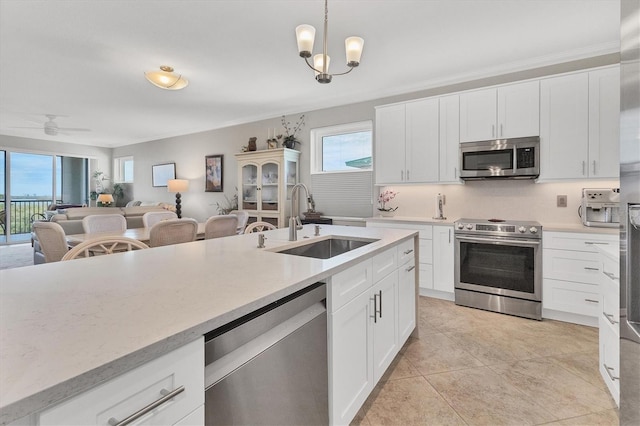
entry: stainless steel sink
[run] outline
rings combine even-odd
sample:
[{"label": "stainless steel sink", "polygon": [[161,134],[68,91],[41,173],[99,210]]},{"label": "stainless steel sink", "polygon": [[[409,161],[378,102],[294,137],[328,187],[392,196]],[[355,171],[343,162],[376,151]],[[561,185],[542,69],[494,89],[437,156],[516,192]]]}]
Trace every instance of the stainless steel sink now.
[{"label": "stainless steel sink", "polygon": [[328,259],[336,256],[364,246],[373,242],[378,241],[377,239],[354,239],[335,237],[330,238],[291,248],[279,251],[277,251],[278,253],[294,255],[322,259]]}]

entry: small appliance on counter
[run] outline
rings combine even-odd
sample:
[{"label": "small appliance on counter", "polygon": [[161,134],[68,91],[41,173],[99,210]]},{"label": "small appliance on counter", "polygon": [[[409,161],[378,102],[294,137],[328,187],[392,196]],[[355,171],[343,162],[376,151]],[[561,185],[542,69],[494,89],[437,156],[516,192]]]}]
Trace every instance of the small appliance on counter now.
[{"label": "small appliance on counter", "polygon": [[619,206],[620,192],[619,188],[584,188],[582,191],[582,201],[579,212],[584,226],[595,227],[606,227],[615,228],[619,227],[620,218],[619,215]]},{"label": "small appliance on counter", "polygon": [[445,203],[445,196],[439,193],[436,197],[435,202],[436,214],[433,218],[433,219],[440,220],[446,220],[446,216],[445,218],[444,213],[443,207]]}]

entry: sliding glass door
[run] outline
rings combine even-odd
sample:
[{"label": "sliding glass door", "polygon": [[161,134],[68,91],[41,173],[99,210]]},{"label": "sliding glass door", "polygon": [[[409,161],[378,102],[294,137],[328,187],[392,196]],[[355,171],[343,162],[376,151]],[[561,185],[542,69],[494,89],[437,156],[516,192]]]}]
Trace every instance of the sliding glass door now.
[{"label": "sliding glass door", "polygon": [[31,223],[35,220],[41,220],[46,218],[46,212],[50,210],[53,205],[82,205],[88,203],[88,160],[84,158],[60,156],[19,152],[3,152],[1,187],[3,193],[0,208],[5,211],[4,232],[0,237],[0,243],[22,242],[31,240]]}]

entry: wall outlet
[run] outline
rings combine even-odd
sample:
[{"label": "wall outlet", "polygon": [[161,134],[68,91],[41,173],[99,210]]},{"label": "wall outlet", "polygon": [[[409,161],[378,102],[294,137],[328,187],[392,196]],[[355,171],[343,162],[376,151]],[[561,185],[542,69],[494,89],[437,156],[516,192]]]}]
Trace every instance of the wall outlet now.
[{"label": "wall outlet", "polygon": [[557,195],[557,207],[567,207],[567,195]]}]

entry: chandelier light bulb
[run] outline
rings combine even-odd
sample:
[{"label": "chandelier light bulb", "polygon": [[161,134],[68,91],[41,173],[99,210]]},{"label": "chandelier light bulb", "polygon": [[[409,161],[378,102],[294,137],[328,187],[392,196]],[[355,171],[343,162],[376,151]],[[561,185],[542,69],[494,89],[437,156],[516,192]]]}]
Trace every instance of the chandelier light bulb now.
[{"label": "chandelier light bulb", "polygon": [[300,56],[304,58],[309,58],[312,54],[316,31],[314,27],[310,25],[304,24],[296,27],[296,36],[299,53]]},{"label": "chandelier light bulb", "polygon": [[359,64],[363,48],[364,41],[361,37],[353,36],[345,40],[346,59],[348,67],[357,67]]}]

